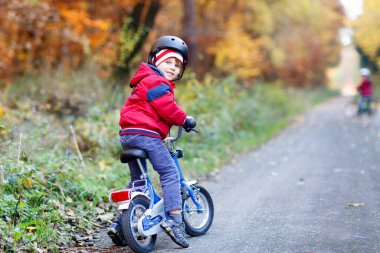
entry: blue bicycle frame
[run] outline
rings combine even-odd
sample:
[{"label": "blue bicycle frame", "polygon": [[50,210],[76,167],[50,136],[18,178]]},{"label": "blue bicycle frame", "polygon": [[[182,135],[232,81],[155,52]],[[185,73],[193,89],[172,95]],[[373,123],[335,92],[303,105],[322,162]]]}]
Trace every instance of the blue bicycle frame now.
[{"label": "blue bicycle frame", "polygon": [[[177,152],[171,152],[172,158],[178,170],[180,178],[180,184],[181,188],[186,188],[187,192],[197,208],[198,212],[202,212],[205,210],[202,206],[197,199],[193,190],[190,184],[186,183],[186,181],[184,177],[178,161],[178,156]],[[154,205],[158,203],[162,198],[157,194],[149,177],[147,172],[144,171],[143,175],[145,179],[148,192],[148,197],[150,198],[149,209],[153,209]],[[147,216],[143,221],[144,230],[150,229],[153,226],[159,223],[162,219],[160,216],[154,217]],[[190,212],[189,208],[186,205],[184,212]],[[140,168],[143,168],[141,161],[138,161]],[[168,219],[168,215],[165,211],[165,218]]]},{"label": "blue bicycle frame", "polygon": [[[178,158],[176,154],[173,154],[172,157],[175,163],[179,173],[180,177],[180,183],[181,187],[185,187],[187,190],[189,195],[193,201],[196,206],[197,206],[198,210],[203,211],[204,209],[200,204],[197,199],[196,200],[195,194],[193,190],[190,186],[191,185],[186,184],[185,179],[184,177],[178,161]],[[187,211],[189,211],[188,209]]]}]

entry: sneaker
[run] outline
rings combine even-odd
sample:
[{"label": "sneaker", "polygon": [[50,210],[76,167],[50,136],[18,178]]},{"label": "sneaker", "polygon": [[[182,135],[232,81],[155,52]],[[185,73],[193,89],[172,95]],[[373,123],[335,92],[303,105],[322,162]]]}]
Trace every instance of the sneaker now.
[{"label": "sneaker", "polygon": [[120,246],[126,246],[126,242],[124,238],[123,233],[122,233],[120,224],[113,222],[107,232],[108,235],[111,239],[114,244]]},{"label": "sneaker", "polygon": [[175,243],[184,248],[188,248],[189,246],[189,244],[185,237],[185,232],[184,234],[185,229],[184,227],[184,223],[179,224],[174,222],[174,221],[170,219],[162,222],[160,226],[164,231]]}]

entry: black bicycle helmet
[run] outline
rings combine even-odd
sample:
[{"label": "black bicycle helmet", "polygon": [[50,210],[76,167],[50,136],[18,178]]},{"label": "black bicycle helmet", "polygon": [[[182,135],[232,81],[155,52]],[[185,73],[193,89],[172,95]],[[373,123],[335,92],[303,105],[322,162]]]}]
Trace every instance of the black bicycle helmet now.
[{"label": "black bicycle helmet", "polygon": [[182,55],[183,59],[183,64],[182,71],[179,76],[177,80],[181,79],[183,74],[185,70],[185,67],[188,61],[188,48],[185,42],[181,39],[178,37],[169,35],[167,36],[163,36],[158,38],[154,43],[150,51],[148,58],[148,63],[154,65],[154,64],[156,60],[156,55],[160,50],[165,49],[172,49],[177,51]]}]

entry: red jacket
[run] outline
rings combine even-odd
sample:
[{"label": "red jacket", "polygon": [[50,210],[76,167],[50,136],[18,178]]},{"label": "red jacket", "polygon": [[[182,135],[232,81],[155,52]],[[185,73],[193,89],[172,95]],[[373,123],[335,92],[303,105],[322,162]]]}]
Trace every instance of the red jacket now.
[{"label": "red jacket", "polygon": [[170,130],[171,126],[176,125],[178,126],[183,124],[187,115],[183,109],[174,101],[174,90],[175,86],[174,82],[167,80],[158,69],[154,66],[142,63],[134,76],[131,80],[130,84],[133,89],[130,95],[121,109],[119,124],[122,129],[119,135],[134,134],[143,135],[162,139],[166,138]]},{"label": "red jacket", "polygon": [[360,92],[361,96],[372,96],[372,85],[371,80],[367,78],[363,78],[363,79],[361,83],[358,88],[358,89]]}]

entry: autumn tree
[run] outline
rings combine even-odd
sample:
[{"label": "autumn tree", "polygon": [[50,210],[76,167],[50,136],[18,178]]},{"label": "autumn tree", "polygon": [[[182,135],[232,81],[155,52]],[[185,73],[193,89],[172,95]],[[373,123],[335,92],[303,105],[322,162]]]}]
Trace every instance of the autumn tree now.
[{"label": "autumn tree", "polygon": [[230,72],[239,77],[246,79],[250,79],[259,76],[265,68],[268,63],[266,57],[267,52],[273,43],[271,36],[274,29],[273,14],[268,3],[265,1],[249,2],[251,1],[240,1],[240,3],[232,2],[235,10],[236,11],[231,13],[227,23],[225,25],[226,31],[224,35],[216,44],[214,49],[215,53],[215,65],[224,72]]},{"label": "autumn tree", "polygon": [[[150,46],[157,37],[169,34],[182,37],[189,44],[190,52],[189,67],[200,77],[208,73],[220,76],[234,75],[243,80],[249,80],[260,77],[270,80],[281,79],[285,82],[301,86],[323,83],[324,70],[338,59],[340,46],[337,31],[342,25],[343,12],[338,1],[322,0],[302,0],[298,1],[282,0],[225,0],[222,5],[220,1],[200,0],[169,1],[151,0],[114,0],[111,5],[109,0],[43,0],[37,1],[21,0],[1,1],[0,15],[0,47],[0,78],[22,74],[26,72],[58,69],[65,70],[76,69],[91,60],[102,67],[100,73],[126,75],[146,56]],[[370,55],[373,50],[366,49]]]},{"label": "autumn tree", "polygon": [[323,83],[325,75],[325,69],[332,66],[337,63],[340,51],[340,44],[338,35],[338,31],[343,25],[343,14],[341,6],[338,2],[330,1],[320,1],[302,0],[298,1],[283,1],[275,4],[274,6],[276,29],[273,35],[274,42],[280,49],[283,57],[278,64],[278,77],[288,83],[293,82],[298,85],[304,86],[308,84],[320,85]]},{"label": "autumn tree", "polygon": [[118,52],[117,71],[118,75],[128,76],[130,72],[130,65],[135,57],[141,50],[154,24],[155,18],[161,6],[160,1],[156,0],[150,1],[137,1],[132,10],[130,15],[125,15],[121,32]]},{"label": "autumn tree", "polygon": [[127,72],[129,64],[140,50],[153,26],[154,19],[160,6],[159,0],[144,1],[134,0],[116,0],[111,3],[106,0],[80,0],[76,1],[50,0],[35,1],[21,0],[15,0],[11,1],[1,0],[0,7],[0,44],[1,48],[0,57],[0,78],[10,77],[33,71],[50,71],[54,69],[70,70],[79,67],[89,58],[110,69],[120,69]]},{"label": "autumn tree", "polygon": [[[295,1],[285,0],[278,1],[266,0],[225,0],[222,5],[217,1],[198,0],[192,1],[195,15],[194,19],[195,27],[191,32],[191,41],[197,45],[196,65],[191,67],[201,76],[206,73],[213,73],[219,76],[234,75],[244,80],[263,77],[267,80],[282,79],[285,83],[303,86],[311,84],[322,85],[325,77],[324,70],[338,61],[340,50],[340,44],[337,31],[342,27],[343,11],[338,1],[320,0],[316,1],[308,0]],[[180,27],[183,12],[170,12],[170,10],[180,10],[181,6],[175,1],[164,3],[161,11],[167,15],[158,14],[155,31],[170,31],[178,35],[189,36],[188,27]],[[171,22],[167,22],[169,15]]]},{"label": "autumn tree", "polygon": [[380,18],[379,20],[380,12],[380,0],[364,0],[364,6],[363,13],[358,19],[353,22],[354,28],[355,41],[359,47],[363,59],[367,58],[367,68],[372,61],[375,65],[374,68],[378,68],[380,65],[380,37],[378,33],[380,26]]}]

